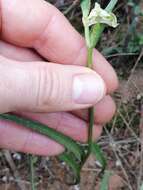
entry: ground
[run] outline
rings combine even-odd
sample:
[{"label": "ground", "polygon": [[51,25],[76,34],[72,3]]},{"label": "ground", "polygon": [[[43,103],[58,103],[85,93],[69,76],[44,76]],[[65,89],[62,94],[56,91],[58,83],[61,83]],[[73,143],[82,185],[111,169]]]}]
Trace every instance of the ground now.
[{"label": "ground", "polygon": [[[143,1],[137,1],[127,0],[129,1],[120,0],[115,10],[120,24],[118,28],[115,30],[110,29],[105,31],[101,41],[98,46],[98,48],[113,66],[117,72],[120,82],[120,87],[117,92],[114,93],[113,96],[117,104],[117,112],[112,121],[105,126],[104,131],[98,142],[101,146],[106,156],[108,164],[107,171],[108,169],[112,173],[109,182],[109,190],[139,190],[143,182],[143,27],[141,23],[143,23],[143,18],[141,14],[143,10]],[[64,163],[59,162],[56,158],[37,158],[35,165],[35,171],[38,190],[79,190],[99,190],[101,179],[101,173],[100,175],[101,168],[92,155],[81,171],[81,183],[76,186],[69,186],[68,184],[72,177],[71,171],[66,167]],[[29,170],[29,163],[27,155],[6,150],[2,150],[0,153],[0,190],[5,190],[30,189]],[[83,33],[81,21],[81,14],[78,0],[56,0],[51,2],[61,10],[80,33]],[[102,0],[101,2],[104,7],[108,1]]]}]

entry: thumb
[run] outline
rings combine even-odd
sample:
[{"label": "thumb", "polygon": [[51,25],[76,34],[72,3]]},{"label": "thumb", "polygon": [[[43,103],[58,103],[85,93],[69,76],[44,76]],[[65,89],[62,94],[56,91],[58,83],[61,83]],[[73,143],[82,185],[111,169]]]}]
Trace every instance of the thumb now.
[{"label": "thumb", "polygon": [[25,111],[44,112],[67,111],[77,109],[86,108],[90,106],[95,104],[102,99],[105,94],[105,85],[103,80],[96,72],[84,67],[79,66],[63,65],[53,63],[39,62],[30,62],[28,63],[12,61],[1,56],[0,59],[0,110],[1,113],[11,111]]}]

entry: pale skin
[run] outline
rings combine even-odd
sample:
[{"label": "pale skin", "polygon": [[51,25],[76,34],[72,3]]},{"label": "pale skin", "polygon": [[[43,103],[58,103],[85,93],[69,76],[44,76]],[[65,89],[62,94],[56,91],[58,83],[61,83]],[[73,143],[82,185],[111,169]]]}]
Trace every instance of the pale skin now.
[{"label": "pale skin", "polygon": [[[63,15],[53,6],[43,0],[25,0],[24,2],[19,0],[0,0],[0,29],[1,33],[0,50],[0,113],[13,112],[20,115],[37,120],[71,137],[84,143],[87,139],[87,129],[88,125],[87,116],[87,108],[91,106],[95,106],[95,123],[93,133],[93,138],[97,139],[100,135],[102,131],[102,126],[110,120],[116,111],[115,104],[109,94],[113,92],[118,86],[118,81],[114,70],[101,54],[96,49],[94,52],[94,71],[86,68],[86,49],[84,40],[78,32],[74,29]],[[52,140],[16,124],[11,122],[0,120],[0,147],[11,149],[18,151],[31,153],[39,155],[56,155],[62,152],[64,148]],[[85,82],[82,88],[89,89],[82,95],[80,88],[75,89],[80,85],[78,79],[78,86],[74,82],[79,77]],[[98,87],[90,92],[91,84]],[[91,82],[86,82],[91,80]]]}]

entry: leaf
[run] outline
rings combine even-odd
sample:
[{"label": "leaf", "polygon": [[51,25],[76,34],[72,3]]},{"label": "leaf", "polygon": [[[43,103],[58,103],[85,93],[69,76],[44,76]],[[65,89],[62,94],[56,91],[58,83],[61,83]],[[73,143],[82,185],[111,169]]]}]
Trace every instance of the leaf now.
[{"label": "leaf", "polygon": [[84,152],[82,148],[82,147],[69,137],[68,137],[61,133],[54,130],[55,129],[50,128],[47,126],[36,121],[35,121],[25,118],[20,117],[15,115],[7,114],[1,114],[0,117],[2,119],[4,119],[12,121],[31,129],[41,134],[45,135],[54,140],[62,145],[74,154],[77,159],[82,160],[83,155],[84,157]]},{"label": "leaf", "polygon": [[89,15],[91,4],[91,0],[81,0],[81,7],[83,15],[84,18],[85,16],[85,18]]},{"label": "leaf", "polygon": [[96,25],[92,27],[90,39],[91,43],[91,47],[94,48],[100,39],[100,37],[105,27],[103,24],[96,24]]},{"label": "leaf", "polygon": [[108,171],[108,170],[104,172],[103,178],[101,182],[100,189],[101,190],[108,190],[109,182],[110,176],[112,175],[111,171]]},{"label": "leaf", "polygon": [[143,183],[140,188],[140,190],[143,190]]},{"label": "leaf", "polygon": [[78,184],[80,181],[80,172],[81,168],[80,164],[76,162],[74,158],[73,158],[71,154],[65,153],[64,153],[60,155],[59,154],[58,158],[66,163],[72,170],[75,176],[75,180],[73,184],[72,185]]},{"label": "leaf", "polygon": [[98,144],[94,143],[92,143],[91,153],[93,153],[95,155],[96,159],[97,160],[98,160],[101,165],[102,165],[103,169],[104,170],[106,166],[106,160],[104,156],[104,152],[103,154],[102,150]]},{"label": "leaf", "polygon": [[105,10],[109,12],[113,11],[113,10],[116,5],[118,1],[119,0],[111,0],[105,9]]},{"label": "leaf", "polygon": [[33,164],[36,164],[38,160],[38,157],[33,155],[31,155]]}]

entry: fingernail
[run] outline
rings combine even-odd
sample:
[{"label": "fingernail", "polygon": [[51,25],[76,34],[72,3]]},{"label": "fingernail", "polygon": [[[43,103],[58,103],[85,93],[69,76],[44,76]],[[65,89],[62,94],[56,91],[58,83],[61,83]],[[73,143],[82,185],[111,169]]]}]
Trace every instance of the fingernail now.
[{"label": "fingernail", "polygon": [[106,89],[105,84],[102,78],[96,73],[94,74],[83,74],[75,76],[73,82],[73,98],[76,103],[83,104],[94,104],[101,100],[104,96],[106,92]]}]

